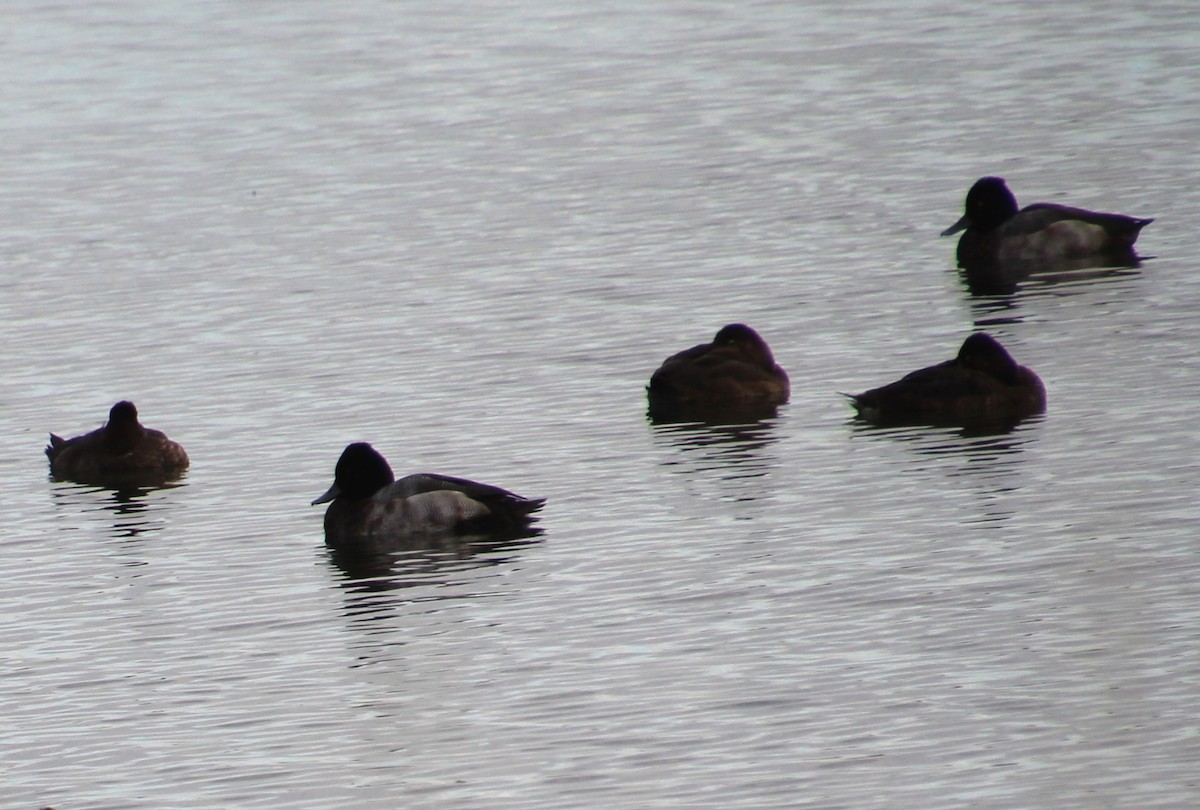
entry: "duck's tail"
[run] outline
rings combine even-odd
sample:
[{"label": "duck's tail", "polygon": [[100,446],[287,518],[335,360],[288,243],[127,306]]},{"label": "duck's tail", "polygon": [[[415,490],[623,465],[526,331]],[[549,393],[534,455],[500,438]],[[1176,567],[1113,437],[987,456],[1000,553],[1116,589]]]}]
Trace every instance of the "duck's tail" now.
[{"label": "duck's tail", "polygon": [[836,392],[841,396],[845,397],[855,409],[861,412],[863,404],[859,395],[851,394],[844,392]]},{"label": "duck's tail", "polygon": [[1139,218],[1125,217],[1124,227],[1120,228],[1120,240],[1127,246],[1131,248],[1138,238],[1142,229],[1154,221],[1154,218]]},{"label": "duck's tail", "polygon": [[510,515],[518,521],[530,522],[537,519],[530,516],[541,510],[546,502],[546,498],[519,498],[521,500],[509,503],[509,509]]},{"label": "duck's tail", "polygon": [[49,460],[52,462],[66,445],[67,441],[56,434],[50,433],[49,435],[50,439],[49,443],[45,448],[45,453]]},{"label": "duck's tail", "polygon": [[460,527],[460,531],[468,533],[475,532],[497,535],[510,535],[514,537],[532,536],[541,533],[540,529],[533,527],[538,518],[532,516],[546,504],[546,498],[526,498],[509,492],[505,498],[487,501],[488,513],[469,520]]}]

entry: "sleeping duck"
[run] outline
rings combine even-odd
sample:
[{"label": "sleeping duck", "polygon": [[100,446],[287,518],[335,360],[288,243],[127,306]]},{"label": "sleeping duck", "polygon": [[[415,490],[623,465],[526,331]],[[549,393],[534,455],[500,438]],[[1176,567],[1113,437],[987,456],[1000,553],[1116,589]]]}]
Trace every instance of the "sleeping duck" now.
[{"label": "sleeping duck", "polygon": [[999,342],[986,333],[974,333],[965,340],[955,358],[936,365],[913,371],[899,380],[857,395],[847,395],[861,418],[883,424],[922,424],[967,425],[1018,421],[1023,418],[1044,411],[1046,404],[1046,393],[1042,382],[1032,370],[1019,365]]},{"label": "sleeping duck", "polygon": [[672,355],[652,375],[647,389],[650,413],[653,418],[711,414],[734,411],[762,412],[764,416],[789,400],[790,391],[789,376],[776,362],[765,340],[752,328],[743,324],[730,324],[720,329],[710,343],[701,344]]},{"label": "sleeping duck", "polygon": [[111,407],[107,424],[86,434],[69,439],[50,433],[50,444],[45,449],[53,478],[106,487],[147,486],[160,485],[179,478],[188,467],[189,457],[183,448],[160,431],[144,427],[139,421],[136,406],[130,401],[119,401]]}]

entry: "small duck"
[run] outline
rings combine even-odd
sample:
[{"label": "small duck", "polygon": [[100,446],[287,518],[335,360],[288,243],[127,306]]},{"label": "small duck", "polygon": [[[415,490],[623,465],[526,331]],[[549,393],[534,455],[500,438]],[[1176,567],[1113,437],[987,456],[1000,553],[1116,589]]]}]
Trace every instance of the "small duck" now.
[{"label": "small duck", "polygon": [[966,197],[964,216],[940,235],[948,236],[965,230],[957,246],[957,262],[963,267],[997,264],[1048,264],[1089,257],[1121,264],[1135,264],[1138,259],[1133,248],[1141,230],[1154,220],[1091,211],[1052,203],[1036,203],[1019,210],[1015,197],[1001,177],[982,177],[972,186]]},{"label": "small duck", "polygon": [[712,342],[698,345],[671,356],[652,375],[647,389],[651,416],[656,418],[699,413],[738,410],[771,410],[789,400],[790,385],[787,373],[777,364],[765,340],[751,327],[736,322],[723,327],[716,334]]},{"label": "small duck", "polygon": [[545,499],[526,498],[495,486],[437,474],[419,473],[406,476],[397,481],[389,464],[370,444],[361,442],[347,445],[336,464],[334,482],[328,491],[313,501],[313,505],[330,503],[323,518],[327,544],[336,547],[367,541],[450,533],[496,533],[528,531],[533,520],[530,516],[544,505]]},{"label": "small duck", "polygon": [[1046,394],[1042,381],[1032,370],[1019,365],[996,339],[985,333],[974,333],[965,340],[955,358],[936,365],[912,372],[895,382],[857,395],[847,395],[861,418],[884,424],[915,424],[968,425],[1017,421],[1045,410]]},{"label": "small duck", "polygon": [[144,427],[139,421],[137,407],[130,401],[121,401],[112,405],[106,425],[84,435],[65,439],[51,432],[49,445],[45,449],[53,478],[107,487],[142,486],[155,486],[177,479],[189,467],[189,458],[183,447],[168,438],[160,431]]}]

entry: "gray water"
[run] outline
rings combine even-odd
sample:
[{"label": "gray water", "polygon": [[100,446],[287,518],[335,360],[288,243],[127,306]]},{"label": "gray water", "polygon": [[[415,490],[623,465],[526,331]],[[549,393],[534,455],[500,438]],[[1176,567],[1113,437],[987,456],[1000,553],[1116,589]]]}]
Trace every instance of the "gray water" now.
[{"label": "gray water", "polygon": [[[7,3],[0,8],[5,80],[0,95],[0,489],[9,515],[0,540],[0,805],[17,808],[442,807],[1186,808],[1200,804],[1200,601],[1196,445],[1200,86],[1200,10],[1191,3],[617,3]],[[371,440],[401,473],[432,469],[549,498],[540,535],[517,544],[420,548],[363,568],[325,550],[318,506],[342,447]],[[1023,203],[1046,200],[1157,218],[1143,234],[1141,268],[1027,280],[1011,296],[973,296],[953,267],[954,242],[936,235],[959,217],[966,188],[981,174],[1003,174]],[[1047,381],[1049,411],[1001,436],[928,428],[870,430],[855,424],[839,391],[861,391],[952,355],[966,333],[984,326]],[[660,360],[736,320],[759,328],[793,379],[793,400],[771,421],[741,427],[651,426],[643,386]],[[121,397],[188,449],[194,464],[181,486],[127,495],[48,480],[43,448],[48,430],[73,435],[96,427]]]}]

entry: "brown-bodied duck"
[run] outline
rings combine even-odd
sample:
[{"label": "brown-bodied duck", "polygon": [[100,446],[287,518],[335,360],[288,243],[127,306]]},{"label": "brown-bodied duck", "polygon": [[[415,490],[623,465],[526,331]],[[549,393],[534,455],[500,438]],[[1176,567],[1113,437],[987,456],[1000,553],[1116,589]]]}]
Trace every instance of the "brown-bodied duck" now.
[{"label": "brown-bodied duck", "polygon": [[963,425],[1016,421],[1046,410],[1046,393],[1042,380],[1031,370],[1018,364],[1001,344],[988,334],[980,332],[967,337],[955,358],[908,374],[899,380],[861,394],[848,396],[862,418],[882,424],[930,424]]},{"label": "brown-bodied duck", "polygon": [[65,439],[51,432],[49,445],[45,449],[53,478],[107,487],[142,486],[160,485],[178,479],[188,468],[189,458],[183,447],[159,431],[145,427],[139,421],[137,408],[131,401],[120,401],[113,405],[106,424],[84,435]]},{"label": "brown-bodied duck", "polygon": [[740,410],[771,410],[789,400],[790,386],[788,375],[776,362],[766,341],[751,327],[737,323],[722,327],[711,342],[698,345],[672,355],[652,375],[647,390],[651,415],[656,417]]}]

